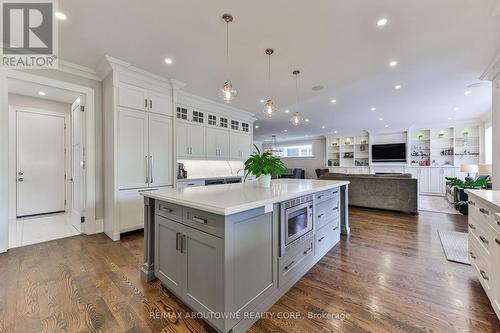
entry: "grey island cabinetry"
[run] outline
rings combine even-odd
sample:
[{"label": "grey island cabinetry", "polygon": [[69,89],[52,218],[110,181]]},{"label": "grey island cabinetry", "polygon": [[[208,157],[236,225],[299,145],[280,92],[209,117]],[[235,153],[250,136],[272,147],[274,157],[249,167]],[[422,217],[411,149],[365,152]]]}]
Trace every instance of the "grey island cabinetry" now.
[{"label": "grey island cabinetry", "polygon": [[257,314],[267,310],[317,262],[340,241],[340,233],[349,234],[347,206],[347,196],[348,182],[339,181],[281,179],[272,181],[270,189],[259,187],[256,182],[176,189],[165,189],[141,193],[145,198],[145,261],[141,273],[142,279],[148,282],[158,277],[162,284],[177,296],[193,310],[200,313],[205,321],[220,332],[244,332],[258,319]]}]

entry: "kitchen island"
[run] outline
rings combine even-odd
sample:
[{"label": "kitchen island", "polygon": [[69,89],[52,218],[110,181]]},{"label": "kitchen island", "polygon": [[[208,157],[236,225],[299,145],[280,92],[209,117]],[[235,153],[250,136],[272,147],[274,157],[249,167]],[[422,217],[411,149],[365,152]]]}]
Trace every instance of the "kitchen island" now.
[{"label": "kitchen island", "polygon": [[270,189],[259,187],[256,182],[177,189],[165,189],[141,193],[145,198],[144,264],[141,273],[142,281],[150,281],[156,278],[190,307],[201,315],[203,319],[220,332],[244,332],[259,318],[258,314],[267,310],[340,240],[340,233],[349,234],[348,211],[348,181],[278,179],[272,180]]}]

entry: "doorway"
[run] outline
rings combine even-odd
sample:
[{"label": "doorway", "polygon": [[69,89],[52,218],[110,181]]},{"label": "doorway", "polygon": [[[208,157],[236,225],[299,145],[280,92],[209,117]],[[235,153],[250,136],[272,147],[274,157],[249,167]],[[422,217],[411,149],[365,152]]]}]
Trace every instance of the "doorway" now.
[{"label": "doorway", "polygon": [[85,148],[85,117],[81,116],[85,103],[85,96],[77,92],[11,79],[9,79],[9,172],[15,184],[9,184],[10,211],[9,230],[9,248],[27,245],[77,235],[83,232],[82,223],[86,205]]}]

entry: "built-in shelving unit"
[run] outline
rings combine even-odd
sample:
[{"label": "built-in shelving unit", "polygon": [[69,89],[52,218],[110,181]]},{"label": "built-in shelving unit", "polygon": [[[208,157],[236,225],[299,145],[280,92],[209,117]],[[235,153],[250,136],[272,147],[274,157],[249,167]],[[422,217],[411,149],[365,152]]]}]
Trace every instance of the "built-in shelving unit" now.
[{"label": "built-in shelving unit", "polygon": [[327,167],[342,167],[369,166],[369,138],[367,134],[362,136],[340,136],[327,138]]}]

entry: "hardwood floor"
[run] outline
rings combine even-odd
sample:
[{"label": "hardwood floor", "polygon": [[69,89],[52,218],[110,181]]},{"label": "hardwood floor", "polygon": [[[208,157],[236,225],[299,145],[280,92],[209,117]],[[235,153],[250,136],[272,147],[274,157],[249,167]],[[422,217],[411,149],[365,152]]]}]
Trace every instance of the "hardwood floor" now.
[{"label": "hardwood floor", "polygon": [[[348,239],[342,238],[341,245],[336,247],[303,277],[270,311],[276,317],[259,320],[249,332],[500,332],[500,325],[471,267],[446,261],[437,234],[438,229],[466,231],[466,220],[463,216],[424,212],[416,216],[357,208],[350,209],[352,236]],[[145,284],[140,281],[139,270],[142,260],[142,233],[125,236],[120,242],[113,242],[104,235],[80,236],[14,249],[0,256],[0,332],[204,332],[213,330],[200,320],[184,318],[191,311],[172,295],[161,288],[158,282]],[[299,313],[299,319],[277,318],[278,313]]]}]

